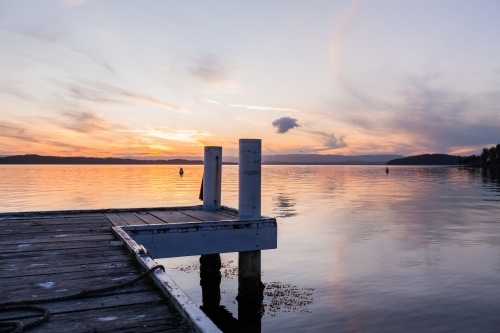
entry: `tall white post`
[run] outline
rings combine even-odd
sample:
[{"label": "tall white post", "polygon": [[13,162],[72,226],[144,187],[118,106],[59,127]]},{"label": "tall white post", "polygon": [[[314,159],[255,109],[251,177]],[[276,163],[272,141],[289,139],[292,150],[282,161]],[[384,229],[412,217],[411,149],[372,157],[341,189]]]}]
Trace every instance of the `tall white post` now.
[{"label": "tall white post", "polygon": [[[261,219],[261,157],[262,145],[260,139],[239,139],[239,219]],[[261,281],[261,250],[255,251],[247,251],[239,252],[238,273],[238,309],[240,321],[247,322],[247,326],[252,327],[255,325],[256,330],[251,329],[250,331],[260,332],[260,315],[258,310],[262,305],[264,286]]]},{"label": "tall white post", "polygon": [[204,149],[204,163],[203,186],[203,210],[212,211],[221,209],[221,182],[222,160],[222,147],[216,146],[206,146]]},{"label": "tall white post", "polygon": [[240,139],[239,144],[239,219],[261,219],[261,139]]}]

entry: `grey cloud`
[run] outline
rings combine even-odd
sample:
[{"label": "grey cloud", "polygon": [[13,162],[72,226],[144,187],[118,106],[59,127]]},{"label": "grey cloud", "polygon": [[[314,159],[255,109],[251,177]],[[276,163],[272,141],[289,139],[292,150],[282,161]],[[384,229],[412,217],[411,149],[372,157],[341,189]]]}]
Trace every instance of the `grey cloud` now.
[{"label": "grey cloud", "polygon": [[500,91],[491,91],[473,94],[461,91],[455,91],[439,83],[440,75],[435,74],[416,77],[409,77],[399,82],[398,90],[394,91],[393,96],[397,98],[397,102],[391,101],[379,101],[374,103],[358,100],[357,104],[344,108],[351,111],[345,120],[372,135],[382,136],[386,133],[395,134],[401,134],[408,138],[411,143],[411,147],[405,142],[391,142],[391,146],[403,154],[413,153],[413,151],[425,149],[431,152],[446,153],[460,147],[471,146],[483,146],[497,142],[500,138],[499,130],[500,124],[500,118],[492,116],[500,113]]},{"label": "grey cloud", "polygon": [[318,131],[312,131],[308,130],[307,132],[312,134],[312,135],[317,137],[322,143],[324,147],[325,148],[316,149],[316,151],[324,150],[337,149],[342,148],[347,146],[347,145],[344,141],[344,137],[342,136],[338,138],[337,138],[335,134],[326,132]]},{"label": "grey cloud", "polygon": [[277,132],[278,133],[282,134],[287,132],[291,129],[295,127],[299,127],[300,126],[297,121],[298,120],[293,118],[287,117],[282,117],[277,119],[272,122],[272,126],[276,128]]},{"label": "grey cloud", "polygon": [[229,67],[221,63],[218,59],[211,55],[206,55],[208,56],[203,57],[195,67],[191,68],[190,73],[197,78],[207,83],[220,83],[225,81],[229,73]]},{"label": "grey cloud", "polygon": [[132,99],[138,100],[159,106],[173,111],[180,112],[181,110],[176,106],[156,99],[148,95],[143,94],[122,89],[118,87],[96,82],[82,80],[78,83],[69,84],[68,88],[73,98],[86,100],[94,102],[102,102],[122,104],[126,104],[126,101],[119,100],[117,97],[126,97]]},{"label": "grey cloud", "polygon": [[3,137],[15,139],[30,142],[38,142],[40,141],[36,139],[28,134],[27,133],[26,129],[23,128],[18,126],[4,123],[0,123],[0,137]]},{"label": "grey cloud", "polygon": [[0,93],[2,93],[7,94],[19,99],[26,101],[34,101],[34,98],[23,90],[19,88],[16,87],[17,83],[13,82],[7,82],[9,81],[0,83]]},{"label": "grey cloud", "polygon": [[11,32],[27,37],[36,39],[47,42],[56,43],[66,38],[71,34],[71,30],[68,24],[67,24],[58,18],[54,17],[41,16],[35,17],[26,24],[22,26],[16,26],[8,28]]},{"label": "grey cloud", "polygon": [[104,119],[93,113],[85,111],[66,111],[62,113],[69,122],[63,124],[64,127],[80,132],[87,133],[92,132],[98,130],[108,130],[108,126],[104,120]]}]

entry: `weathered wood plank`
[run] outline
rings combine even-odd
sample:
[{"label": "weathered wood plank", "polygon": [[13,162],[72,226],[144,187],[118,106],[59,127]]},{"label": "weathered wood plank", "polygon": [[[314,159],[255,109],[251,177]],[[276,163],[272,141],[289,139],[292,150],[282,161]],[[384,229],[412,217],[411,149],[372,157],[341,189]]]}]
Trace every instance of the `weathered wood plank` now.
[{"label": "weathered wood plank", "polygon": [[70,232],[74,233],[95,232],[110,232],[111,228],[111,224],[107,220],[104,226],[103,223],[98,224],[82,225],[75,225],[63,226],[65,225],[49,228],[44,226],[38,227],[34,231],[33,228],[13,226],[5,227],[5,229],[0,229],[0,235],[18,235],[21,237],[35,233],[38,235],[50,235],[60,233],[65,233]]},{"label": "weathered wood plank", "polygon": [[178,331],[182,332],[185,326],[176,314],[171,312],[163,301],[155,301],[150,308],[141,304],[136,304],[128,306],[120,306],[109,308],[102,308],[80,311],[56,314],[46,323],[30,331],[31,332],[71,332],[75,333],[82,332],[145,332],[148,328],[161,331],[161,324],[168,330],[168,327],[172,328],[176,326]]},{"label": "weathered wood plank", "polygon": [[183,213],[185,211],[150,211],[149,213],[162,220],[166,222],[167,223],[174,223],[187,222],[195,221],[199,220]]},{"label": "weathered wood plank", "polygon": [[106,218],[115,226],[123,226],[128,225],[126,221],[117,214],[115,213],[108,213],[104,215],[106,216]]},{"label": "weathered wood plank", "polygon": [[[109,258],[113,256],[122,256],[124,255],[121,248],[117,247],[103,246],[92,247],[93,252],[83,251],[79,248],[75,248],[51,250],[44,250],[33,252],[18,252],[6,253],[0,252],[1,263],[5,263],[9,260],[15,260],[16,262],[24,260],[28,260],[37,264],[42,260],[51,260],[51,264],[56,265],[60,260],[67,259],[75,260],[82,259],[95,258],[96,263],[102,258],[106,258],[106,260],[111,262]],[[95,256],[95,253],[99,253],[99,256]]]},{"label": "weathered wood plank", "polygon": [[217,214],[217,212],[215,211],[192,210],[188,211],[183,211],[183,213],[187,215],[197,219],[201,221],[216,221],[229,220],[231,219],[226,216],[221,214]]},{"label": "weathered wood plank", "polygon": [[76,225],[97,224],[101,223],[102,224],[109,224],[109,220],[105,217],[100,218],[78,219],[69,220],[61,219],[56,219],[34,220],[11,221],[0,224],[0,227],[15,226],[19,227],[24,226],[22,227],[45,226],[53,226]]},{"label": "weathered wood plank", "polygon": [[219,214],[221,214],[230,217],[232,219],[238,219],[238,214],[228,210],[224,209],[218,211],[215,211]]},{"label": "weathered wood plank", "polygon": [[89,214],[55,214],[49,213],[41,215],[39,214],[23,216],[13,216],[11,217],[7,216],[3,216],[0,212],[0,223],[6,222],[17,221],[39,221],[56,219],[57,220],[65,220],[82,219],[103,218],[103,213]]},{"label": "weathered wood plank", "polygon": [[147,212],[139,212],[133,214],[135,215],[146,223],[149,224],[165,224],[165,221],[162,220],[152,215]]},{"label": "weathered wood plank", "polygon": [[71,216],[93,214],[117,213],[122,212],[138,212],[155,210],[164,211],[176,211],[190,209],[202,209],[202,205],[196,205],[194,206],[187,206],[165,207],[152,207],[130,208],[114,208],[83,210],[71,210],[49,211],[27,212],[8,212],[0,213],[0,218],[22,218],[32,216],[48,216],[46,215],[55,216]]},{"label": "weathered wood plank", "polygon": [[[158,302],[164,299],[163,295],[160,294],[154,290],[148,290],[129,294],[120,294],[109,296],[102,296],[78,299],[76,302],[72,300],[59,302],[53,302],[42,304],[48,307],[53,315],[58,314],[78,311],[82,311],[96,309],[110,308],[114,307]],[[0,312],[0,320],[10,320],[18,317],[19,319],[33,317],[33,311],[29,311],[23,310],[24,311]]]},{"label": "weathered wood plank", "polygon": [[30,285],[36,285],[42,281],[74,280],[96,278],[107,277],[114,281],[126,281],[133,278],[137,271],[136,269],[130,266],[116,267],[112,269],[104,269],[86,270],[84,266],[79,268],[75,267],[74,271],[68,272],[50,272],[43,274],[30,275],[7,278],[2,278],[2,284],[11,286],[23,284]]},{"label": "weathered wood plank", "polygon": [[[27,299],[41,299],[57,297],[75,294],[85,290],[113,286],[118,286],[120,282],[128,281],[128,278],[132,279],[139,274],[127,276],[124,280],[112,280],[123,277],[103,276],[93,277],[85,279],[77,278],[65,280],[47,279],[40,279],[36,282],[30,284],[12,285],[8,285],[2,286],[2,300],[9,301],[17,301]],[[103,294],[104,295],[111,293],[115,294],[128,293],[153,289],[155,287],[148,283],[138,283],[130,286]]]},{"label": "weathered wood plank", "polygon": [[83,244],[89,241],[98,241],[107,240],[109,241],[116,240],[115,236],[109,231],[101,233],[91,232],[76,234],[61,232],[53,234],[38,234],[38,233],[31,237],[29,235],[23,234],[23,236],[19,235],[14,235],[11,237],[5,237],[6,241],[2,240],[5,238],[0,238],[0,247],[4,248],[3,245],[12,245],[27,244],[38,243],[36,244],[53,243],[63,244],[66,242],[80,242]]},{"label": "weathered wood plank", "polygon": [[15,245],[10,244],[2,245],[2,254],[12,253],[35,252],[43,250],[53,250],[76,249],[87,249],[95,247],[106,246],[120,246],[124,243],[113,238],[113,240],[97,240],[90,242],[84,242],[58,241],[47,243],[33,243],[29,242]]},{"label": "weathered wood plank", "polygon": [[87,260],[76,263],[74,259],[60,260],[55,263],[44,263],[46,264],[33,263],[32,259],[25,260],[7,264],[0,264],[0,272],[1,270],[0,280],[12,277],[20,277],[40,275],[55,273],[62,273],[80,271],[89,271],[107,269],[113,269],[123,267],[132,267],[134,263],[130,257],[126,256],[115,256],[109,257],[112,261],[108,259],[97,264],[93,258],[87,258]]},{"label": "weathered wood plank", "polygon": [[117,214],[129,225],[144,225],[148,223],[146,223],[131,212],[126,212]]}]

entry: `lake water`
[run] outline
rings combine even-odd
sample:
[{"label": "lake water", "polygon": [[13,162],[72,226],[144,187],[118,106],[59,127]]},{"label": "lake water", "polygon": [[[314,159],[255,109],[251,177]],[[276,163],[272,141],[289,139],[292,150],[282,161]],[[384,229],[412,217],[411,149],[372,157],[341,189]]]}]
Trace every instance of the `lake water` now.
[{"label": "lake water", "polygon": [[[262,181],[262,213],[278,218],[278,249],[262,252],[263,282],[267,283],[262,332],[498,332],[500,328],[500,178],[499,172],[442,167],[392,167],[387,175],[384,166],[263,166]],[[184,177],[179,177],[177,166],[4,166],[0,167],[0,212],[41,210],[170,206],[199,204],[198,196],[203,166],[186,166]],[[201,306],[201,292],[197,270],[198,257],[158,260],[169,267],[168,274]],[[237,254],[223,254],[222,304],[237,317],[235,268],[237,264]],[[237,208],[238,166],[223,166],[222,204]],[[277,294],[276,290],[284,290],[285,294]]]}]

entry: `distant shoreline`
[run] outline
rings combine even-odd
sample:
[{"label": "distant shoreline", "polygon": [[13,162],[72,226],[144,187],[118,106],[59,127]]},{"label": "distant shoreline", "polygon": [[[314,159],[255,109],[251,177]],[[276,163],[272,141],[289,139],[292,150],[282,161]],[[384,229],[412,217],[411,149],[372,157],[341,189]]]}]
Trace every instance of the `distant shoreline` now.
[{"label": "distant shoreline", "polygon": [[[118,158],[80,157],[44,156],[33,154],[19,155],[0,157],[0,165],[4,164],[17,165],[203,165],[203,160],[186,159],[154,160],[143,160],[127,158]],[[368,161],[359,160],[355,160],[356,156],[351,159],[342,155],[343,161],[267,161],[262,158],[262,165],[386,165],[386,160],[380,160],[370,161],[369,158],[374,159],[373,156],[367,156]],[[237,160],[232,162],[223,162],[224,165],[238,165]]]}]

